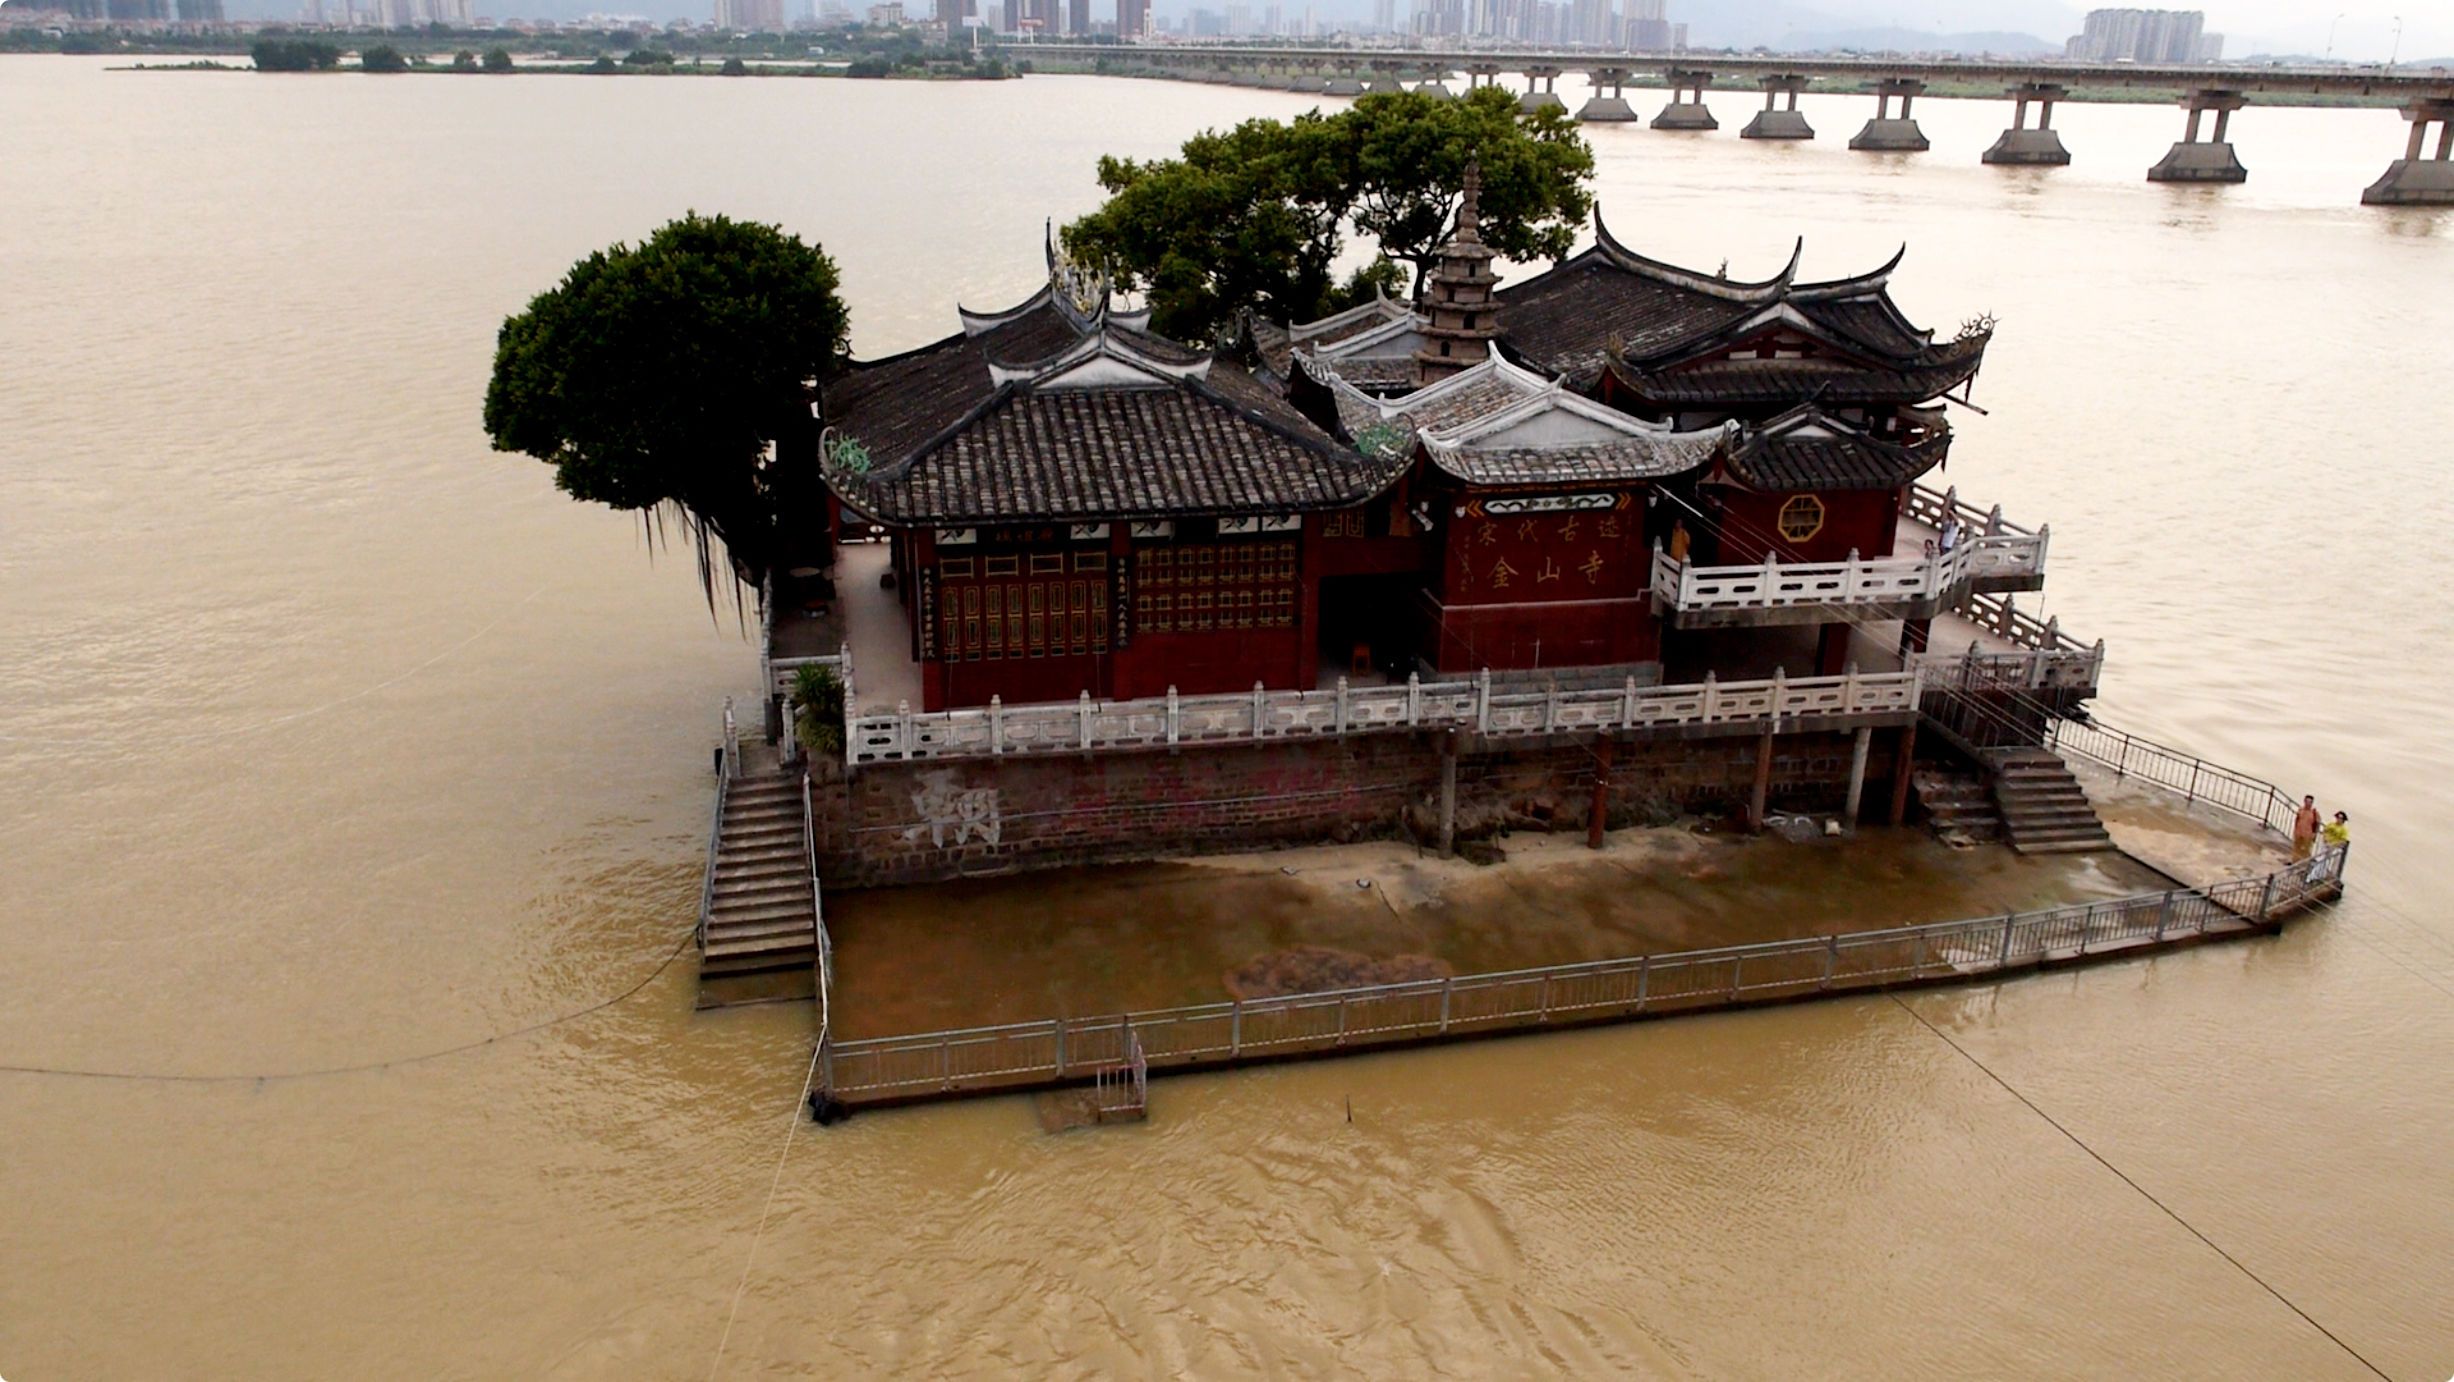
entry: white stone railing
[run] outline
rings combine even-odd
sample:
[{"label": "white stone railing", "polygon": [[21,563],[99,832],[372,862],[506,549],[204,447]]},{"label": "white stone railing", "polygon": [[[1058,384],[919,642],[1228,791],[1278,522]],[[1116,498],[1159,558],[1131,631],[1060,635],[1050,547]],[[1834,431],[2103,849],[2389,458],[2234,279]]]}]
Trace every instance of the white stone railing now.
[{"label": "white stone railing", "polygon": [[2036,532],[2004,520],[2000,504],[1984,511],[1958,497],[1956,487],[1937,490],[1920,482],[1912,485],[1903,508],[1903,516],[1939,531],[1946,513],[1958,517],[1964,532],[1981,535],[2035,536]]},{"label": "white stone railing", "polygon": [[2042,575],[2049,536],[2042,533],[1965,536],[1951,551],[1925,555],[1866,559],[1854,556],[1839,562],[1781,563],[1769,559],[1756,565],[1708,567],[1677,561],[1657,545],[1653,554],[1652,589],[1659,602],[1680,611],[1734,611],[1818,607],[1876,606],[1940,598],[1980,577]]},{"label": "white stone railing", "polygon": [[797,670],[806,666],[825,668],[834,671],[839,683],[846,688],[847,705],[850,705],[851,663],[847,647],[838,654],[791,658],[770,658],[766,660],[769,687],[775,693],[789,698],[793,691]]},{"label": "white stone railing", "polygon": [[1640,687],[1631,677],[1620,688],[1495,694],[1488,670],[1469,680],[1354,688],[1341,681],[1334,691],[1266,691],[1257,685],[1251,693],[1099,701],[1085,693],[1076,701],[954,710],[858,716],[847,723],[846,752],[850,764],[1262,742],[1429,729],[1458,729],[1498,738],[1670,726],[1773,723],[1801,718],[1910,713],[1919,708],[1922,671],[1905,672],[1754,681]]},{"label": "white stone railing", "polygon": [[2061,632],[2057,618],[2039,619],[2016,608],[2010,596],[1964,592],[1951,611],[2015,646],[2009,651],[1987,651],[1975,644],[1957,653],[1940,648],[1912,656],[1911,664],[1925,667],[1929,686],[1955,685],[1971,689],[2085,688],[2099,684],[2105,659],[2105,644],[2101,639],[2092,645],[2083,644]]}]

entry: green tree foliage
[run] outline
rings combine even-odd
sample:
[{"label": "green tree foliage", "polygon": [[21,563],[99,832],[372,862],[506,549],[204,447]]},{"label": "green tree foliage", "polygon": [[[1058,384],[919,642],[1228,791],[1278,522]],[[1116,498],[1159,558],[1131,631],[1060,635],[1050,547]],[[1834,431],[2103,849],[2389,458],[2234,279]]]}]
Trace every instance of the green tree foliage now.
[{"label": "green tree foliage", "polygon": [[482,63],[483,70],[488,73],[508,73],[514,70],[514,60],[508,50],[502,47],[496,47],[488,50],[484,56]]},{"label": "green tree foliage", "polygon": [[827,668],[807,665],[795,669],[792,695],[794,736],[810,759],[824,763],[839,763],[844,752],[845,706],[843,686],[832,671]]},{"label": "green tree foliage", "polygon": [[860,58],[847,65],[845,76],[857,78],[884,78],[893,68],[889,59],[881,55]]},{"label": "green tree foliage", "polygon": [[720,76],[737,77],[749,75],[749,70],[743,60],[738,55],[726,58],[719,70]]},{"label": "green tree foliage", "polygon": [[771,563],[795,473],[815,467],[777,465],[774,456],[796,457],[809,447],[811,391],[845,353],[848,325],[834,264],[820,249],[774,226],[692,214],[661,228],[636,247],[620,244],[587,257],[502,327],[483,419],[496,450],[523,452],[555,466],[558,487],[575,497],[646,515],[677,509],[697,555],[702,582],[713,601],[715,545],[728,553],[736,575],[753,582]]},{"label": "green tree foliage", "polygon": [[458,73],[474,73],[480,70],[477,55],[471,51],[463,50],[455,53],[451,66],[452,71]]},{"label": "green tree foliage", "polygon": [[670,68],[674,62],[674,56],[670,52],[649,48],[632,49],[623,59],[623,65],[632,67]]},{"label": "green tree foliage", "polygon": [[[1111,197],[1101,209],[1064,228],[1068,252],[1107,268],[1123,286],[1148,292],[1155,328],[1186,339],[1202,339],[1247,305],[1283,320],[1303,320],[1384,291],[1407,289],[1397,264],[1411,265],[1414,293],[1453,228],[1467,162],[1481,162],[1481,237],[1506,256],[1522,260],[1563,256],[1591,211],[1592,154],[1568,118],[1554,109],[1526,115],[1506,91],[1485,87],[1453,101],[1406,93],[1369,94],[1338,114],[1307,113],[1286,124],[1263,119],[1195,136],[1176,158],[1147,162],[1102,158],[1098,178]],[[1374,242],[1381,257],[1341,284],[1332,275],[1350,231]]]},{"label": "green tree foliage", "polygon": [[599,54],[583,71],[593,74],[616,74],[621,69],[609,55]]},{"label": "green tree foliage", "polygon": [[1365,95],[1343,116],[1350,143],[1352,203],[1347,211],[1357,231],[1376,240],[1384,256],[1413,265],[1417,290],[1436,259],[1438,247],[1452,234],[1467,162],[1480,161],[1480,238],[1504,256],[1521,261],[1564,258],[1592,212],[1593,155],[1564,109],[1551,106],[1527,115],[1508,91],[1489,85],[1448,101],[1409,92]]},{"label": "green tree foliage", "polygon": [[260,38],[251,46],[251,55],[255,68],[262,71],[293,72],[334,69],[339,63],[342,53],[335,45],[317,40],[290,38]]},{"label": "green tree foliage", "polygon": [[408,70],[408,61],[398,49],[388,45],[375,45],[361,50],[360,67],[364,72],[381,74],[400,73]]},{"label": "green tree foliage", "polygon": [[1064,242],[1075,257],[1103,265],[1126,287],[1148,291],[1156,329],[1183,339],[1202,340],[1248,304],[1284,320],[1312,317],[1331,293],[1345,201],[1342,141],[1330,118],[1315,110],[1288,124],[1255,118],[1224,132],[1207,131],[1186,142],[1178,159],[1142,162],[1103,156],[1097,176],[1111,198],[1101,209],[1065,227]]}]

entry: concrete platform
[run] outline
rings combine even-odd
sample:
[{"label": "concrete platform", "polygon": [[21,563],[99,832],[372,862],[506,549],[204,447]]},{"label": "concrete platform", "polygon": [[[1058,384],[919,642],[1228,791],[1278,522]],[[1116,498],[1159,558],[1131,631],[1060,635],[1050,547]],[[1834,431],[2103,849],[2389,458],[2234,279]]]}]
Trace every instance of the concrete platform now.
[{"label": "concrete platform", "polygon": [[2412,205],[2435,206],[2454,205],[2454,159],[2399,159],[2392,163],[2382,177],[2363,191],[2362,202],[2366,205]]},{"label": "concrete platform", "polygon": [[2152,182],[2195,183],[2239,183],[2247,181],[2248,173],[2229,142],[2176,142],[2164,157],[2147,172],[2147,179]]},{"label": "concrete platform", "polygon": [[1576,113],[1575,118],[1581,122],[1630,122],[1642,120],[1640,114],[1622,98],[1597,96],[1590,99]]},{"label": "concrete platform", "polygon": [[1455,93],[1440,80],[1430,80],[1422,83],[1415,88],[1417,94],[1439,100],[1455,100]]},{"label": "concrete platform", "polygon": [[1526,114],[1534,114],[1546,109],[1566,110],[1565,102],[1555,91],[1528,92],[1519,99],[1519,109]]},{"label": "concrete platform", "polygon": [[1365,88],[1360,80],[1350,76],[1327,79],[1323,93],[1334,96],[1357,96],[1364,94]]},{"label": "concrete platform", "polygon": [[2063,145],[2058,132],[2051,129],[2018,129],[2005,131],[1983,155],[1981,162],[1991,165],[2022,166],[2062,166],[2071,163],[2071,156]]},{"label": "concrete platform", "polygon": [[1864,151],[1922,152],[1930,149],[1930,143],[1914,119],[1891,118],[1887,119],[1871,119],[1848,143],[1849,149]]},{"label": "concrete platform", "polygon": [[1814,139],[1814,132],[1802,112],[1785,109],[1768,109],[1757,112],[1740,134],[1741,139],[1789,141]]}]

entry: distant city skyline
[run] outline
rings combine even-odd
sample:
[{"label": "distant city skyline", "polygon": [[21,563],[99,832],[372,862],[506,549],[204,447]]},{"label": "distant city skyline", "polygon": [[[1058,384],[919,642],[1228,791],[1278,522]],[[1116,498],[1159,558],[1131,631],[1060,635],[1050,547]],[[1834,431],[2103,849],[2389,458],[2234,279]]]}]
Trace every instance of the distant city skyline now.
[{"label": "distant city skyline", "polygon": [[[1792,50],[1826,47],[1887,48],[1946,47],[2036,54],[2059,53],[2082,31],[2087,6],[2051,0],[1671,0],[1692,47]],[[2355,62],[2423,61],[2454,56],[2454,7],[2437,0],[2338,0],[2319,6],[2302,0],[2205,0],[2203,29],[2224,35],[2224,57],[2299,56]],[[712,23],[714,0],[629,0],[617,6],[601,0],[468,0],[470,17],[572,23],[609,11],[657,23]],[[1291,36],[1409,31],[1418,0],[1280,0],[1278,32]],[[382,22],[400,13],[460,14],[455,0],[218,0],[229,20],[312,21],[317,8],[332,22]],[[1225,20],[1226,0],[1126,0],[1152,32],[1193,33],[1196,9]],[[210,21],[213,0],[69,0],[67,8],[140,20],[155,13]],[[784,24],[866,16],[867,0],[781,0]],[[1117,0],[1091,0],[1090,31],[1114,32]],[[1470,5],[1558,3],[1564,11],[1590,8],[1597,0],[1458,0]],[[1271,7],[1266,0],[1238,0],[1258,28]],[[1075,18],[1073,0],[1028,0],[1061,8],[1060,31]],[[1004,0],[972,0],[965,11],[1000,13]],[[920,0],[907,8],[916,17],[935,18],[936,0]],[[1577,31],[1574,17],[1562,17],[1554,29]],[[14,0],[14,13],[34,8],[27,0]],[[738,0],[745,17],[760,12]]]}]

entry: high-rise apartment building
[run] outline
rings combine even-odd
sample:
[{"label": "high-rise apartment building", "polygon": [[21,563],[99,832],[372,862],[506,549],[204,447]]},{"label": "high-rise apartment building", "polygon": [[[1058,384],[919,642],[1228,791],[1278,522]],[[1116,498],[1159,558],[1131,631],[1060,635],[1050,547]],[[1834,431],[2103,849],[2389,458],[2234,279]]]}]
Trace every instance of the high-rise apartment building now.
[{"label": "high-rise apartment building", "polygon": [[[781,33],[784,28],[783,0],[713,0],[713,23],[717,29],[735,32],[760,32]],[[467,0],[452,0],[452,2],[465,4]],[[433,0],[442,4],[446,0]]]},{"label": "high-rise apartment building", "polygon": [[1130,40],[1149,36],[1151,32],[1150,21],[1150,0],[1117,0],[1117,31],[1120,38]]},{"label": "high-rise apartment building", "polygon": [[2183,64],[2221,60],[2222,35],[2204,33],[2204,12],[2133,9],[2098,9],[2086,14],[2082,32],[2066,42],[2066,56],[2083,61]]},{"label": "high-rise apartment building", "polygon": [[1685,47],[1685,25],[1672,25],[1665,17],[1664,0],[1629,0],[1624,16],[1611,0],[1416,0],[1411,27],[1416,34],[1429,37],[1493,38],[1538,44],[1660,51]]}]

